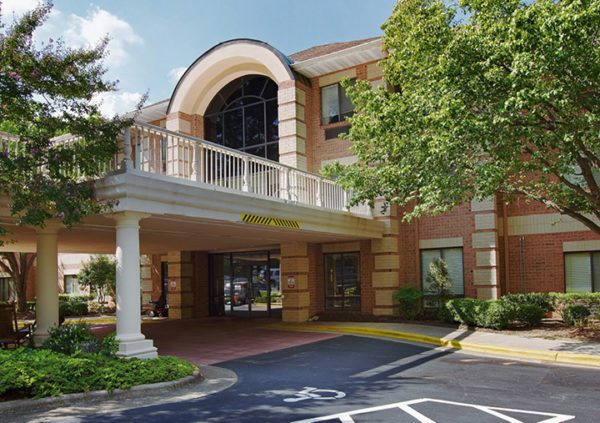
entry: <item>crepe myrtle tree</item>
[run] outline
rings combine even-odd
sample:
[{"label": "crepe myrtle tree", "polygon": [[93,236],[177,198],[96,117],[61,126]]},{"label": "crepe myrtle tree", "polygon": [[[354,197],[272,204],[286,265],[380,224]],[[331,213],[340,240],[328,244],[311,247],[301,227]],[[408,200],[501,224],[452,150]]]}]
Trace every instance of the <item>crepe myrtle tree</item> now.
[{"label": "crepe myrtle tree", "polygon": [[400,0],[384,25],[383,44],[388,56],[382,62],[387,88],[372,89],[369,83],[360,81],[346,90],[358,113],[348,119],[352,125],[348,135],[359,161],[346,167],[336,163],[325,171],[343,185],[354,189],[354,203],[380,198],[403,207],[405,220],[426,214],[440,214],[468,200],[500,194],[507,202],[514,196],[521,195],[571,217],[600,235],[600,27],[600,0],[542,0],[523,2],[519,0],[460,0],[453,7],[440,0]]},{"label": "crepe myrtle tree", "polygon": [[[13,135],[0,134],[0,193],[8,198],[10,212],[20,225],[43,226],[48,219],[56,219],[68,227],[88,214],[101,212],[112,205],[96,201],[91,181],[101,173],[103,167],[117,152],[117,137],[123,128],[131,124],[131,120],[116,116],[108,119],[101,116],[97,102],[92,101],[94,95],[115,90],[116,83],[104,80],[105,69],[102,64],[108,40],[104,39],[96,47],[75,49],[65,46],[62,41],[50,39],[37,45],[33,38],[34,31],[44,23],[52,7],[50,3],[43,4],[7,26],[3,19],[0,2],[0,130]],[[80,137],[81,142],[66,144],[58,142],[52,138],[67,133]],[[0,231],[6,234],[6,228],[0,227]]]}]

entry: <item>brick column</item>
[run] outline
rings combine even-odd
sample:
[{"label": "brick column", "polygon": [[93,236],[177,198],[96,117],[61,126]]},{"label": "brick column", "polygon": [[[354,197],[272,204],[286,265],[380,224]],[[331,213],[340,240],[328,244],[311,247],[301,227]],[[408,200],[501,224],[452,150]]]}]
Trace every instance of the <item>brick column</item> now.
[{"label": "brick column", "polygon": [[278,89],[278,107],[279,129],[279,162],[303,170],[307,170],[306,143],[306,128],[305,117],[306,93],[295,80],[291,80],[280,83]]},{"label": "brick column", "polygon": [[209,284],[210,282],[208,268],[209,267],[208,252],[204,251],[197,251],[192,254],[193,270],[194,277],[192,286],[194,302],[193,311],[193,318],[209,316],[209,303],[210,299],[209,294]]},{"label": "brick column", "polygon": [[472,247],[476,257],[473,273],[473,282],[477,292],[477,299],[498,299],[500,292],[500,286],[498,282],[499,263],[498,256],[498,233],[497,214],[494,199],[490,198],[483,201],[471,201],[471,209],[475,222],[475,231],[472,235]]},{"label": "brick column", "polygon": [[170,251],[168,254],[168,277],[169,275],[168,290],[169,319],[187,319],[191,318],[193,314],[194,296],[192,289],[193,270],[192,257],[191,251]]},{"label": "brick column", "polygon": [[[308,284],[309,264],[309,249],[307,243],[291,243],[287,244],[281,244],[281,284],[283,296],[283,303],[282,320],[285,322],[302,322],[308,320],[311,300]],[[288,288],[288,277],[293,277],[296,285],[292,288]]]},{"label": "brick column", "polygon": [[397,237],[398,233],[397,206],[391,204],[385,213],[381,211],[381,202],[376,202],[374,211],[375,219],[385,223],[385,231],[383,239],[375,239],[371,241],[371,250],[374,259],[372,277],[372,284],[375,296],[375,302],[373,310],[373,315],[394,315],[394,308],[392,298],[393,293],[399,286],[399,279],[400,257],[398,253],[398,241]]}]

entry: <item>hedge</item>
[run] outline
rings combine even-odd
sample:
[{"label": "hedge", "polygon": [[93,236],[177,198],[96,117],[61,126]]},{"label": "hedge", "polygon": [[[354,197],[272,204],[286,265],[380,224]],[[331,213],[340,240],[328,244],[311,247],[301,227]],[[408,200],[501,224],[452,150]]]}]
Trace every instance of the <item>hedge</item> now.
[{"label": "hedge", "polygon": [[533,304],[537,305],[542,308],[543,312],[549,312],[553,311],[552,298],[553,298],[550,294],[546,293],[518,293],[516,294],[508,294],[501,297],[501,300],[512,304],[518,306],[524,304]]},{"label": "hedge", "polygon": [[512,303],[501,300],[481,300],[466,298],[448,300],[439,310],[439,317],[445,321],[459,323],[470,326],[475,326],[496,329],[506,329],[517,322],[521,322],[527,326],[532,326],[540,322],[544,313],[543,309],[537,304],[522,304],[516,305]]},{"label": "hedge", "polygon": [[95,298],[95,295],[91,294],[59,294],[59,301],[62,302],[86,302]]},{"label": "hedge", "polygon": [[35,398],[98,390],[127,389],[135,385],[172,381],[192,374],[195,368],[191,363],[174,357],[160,357],[147,360],[111,358],[95,354],[76,354],[71,356],[46,350],[21,348],[11,351],[0,350],[0,400],[19,398]]},{"label": "hedge", "polygon": [[88,302],[59,302],[59,316],[80,316],[88,314]]}]

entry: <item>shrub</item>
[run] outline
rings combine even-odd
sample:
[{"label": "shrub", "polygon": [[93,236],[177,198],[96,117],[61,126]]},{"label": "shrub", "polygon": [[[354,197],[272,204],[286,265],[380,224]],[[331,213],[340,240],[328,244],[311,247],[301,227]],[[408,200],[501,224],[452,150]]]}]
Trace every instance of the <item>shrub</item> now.
[{"label": "shrub", "polygon": [[509,294],[502,296],[501,300],[513,304],[514,306],[518,306],[524,304],[533,304],[538,306],[545,312],[549,312],[553,311],[552,300],[550,294],[544,293],[520,293],[516,294]]},{"label": "shrub", "polygon": [[440,308],[439,315],[444,321],[460,323],[471,326],[475,325],[475,307],[478,300],[467,298],[460,298],[446,301]]},{"label": "shrub", "polygon": [[415,287],[414,285],[409,284],[396,290],[391,298],[398,303],[396,308],[399,314],[410,320],[414,319],[420,311],[421,299],[423,295],[422,291]]},{"label": "shrub", "polygon": [[545,311],[543,308],[536,304],[524,303],[516,306],[516,319],[527,327],[531,327],[539,324],[544,317]]},{"label": "shrub", "polygon": [[148,360],[113,358],[95,354],[69,356],[48,350],[19,349],[11,351],[0,350],[0,398],[36,398],[97,390],[127,389],[135,385],[176,380],[191,375],[195,368],[191,363],[172,357],[160,357]]},{"label": "shrub", "polygon": [[114,308],[112,308],[104,304],[96,302],[90,302],[88,305],[88,312],[91,314],[100,314],[114,312]]},{"label": "shrub", "polygon": [[93,353],[108,356],[114,356],[118,349],[118,342],[112,337],[108,336],[102,341],[97,338],[90,330],[88,325],[82,323],[78,324],[67,324],[54,328],[49,329],[49,336],[42,344],[42,349],[48,349],[55,352],[70,355],[78,353],[83,353],[88,354]]},{"label": "shrub", "polygon": [[497,330],[508,328],[516,319],[516,308],[512,304],[497,300],[482,300],[475,307],[476,312],[475,317],[477,326],[488,328],[499,329]]},{"label": "shrub", "polygon": [[515,321],[516,313],[515,308],[512,304],[497,300],[479,300],[466,298],[447,300],[440,311],[439,316],[445,320],[451,322],[456,322],[471,326],[476,326],[497,329],[503,329],[509,327],[511,323]]},{"label": "shrub", "polygon": [[86,302],[93,299],[95,295],[91,294],[59,294],[59,301],[62,302]]},{"label": "shrub", "polygon": [[59,302],[59,315],[60,317],[69,316],[73,314],[73,310],[72,303],[68,302]]},{"label": "shrub", "polygon": [[570,325],[575,325],[579,321],[583,322],[587,320],[591,313],[588,307],[581,305],[569,305],[564,308],[562,315],[564,322]]}]

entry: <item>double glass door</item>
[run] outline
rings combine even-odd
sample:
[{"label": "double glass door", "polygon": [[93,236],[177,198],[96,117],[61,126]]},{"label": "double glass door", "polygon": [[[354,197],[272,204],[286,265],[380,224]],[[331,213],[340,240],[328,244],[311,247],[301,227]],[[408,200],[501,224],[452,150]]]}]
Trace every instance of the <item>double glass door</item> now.
[{"label": "double glass door", "polygon": [[281,296],[279,270],[280,266],[280,257],[279,250],[240,252],[211,255],[210,263],[211,267],[211,315],[262,316],[271,316],[280,311],[281,307]]}]

